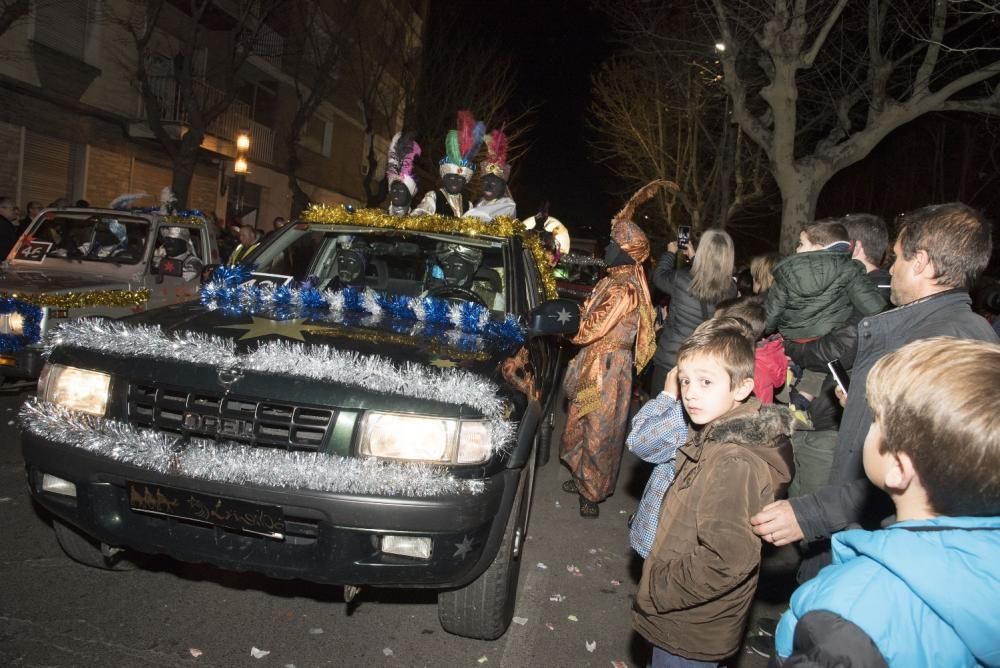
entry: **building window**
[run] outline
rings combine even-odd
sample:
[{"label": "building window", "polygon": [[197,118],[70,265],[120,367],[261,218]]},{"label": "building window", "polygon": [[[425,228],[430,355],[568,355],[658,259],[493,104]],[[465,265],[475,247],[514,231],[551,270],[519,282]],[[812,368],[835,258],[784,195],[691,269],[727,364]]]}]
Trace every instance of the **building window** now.
[{"label": "building window", "polygon": [[333,122],[325,118],[318,114],[314,114],[306,124],[303,130],[300,142],[303,147],[327,157],[332,157]]},{"label": "building window", "polygon": [[84,61],[88,20],[94,0],[77,0],[73,2],[62,0],[38,0],[35,4],[34,41]]}]

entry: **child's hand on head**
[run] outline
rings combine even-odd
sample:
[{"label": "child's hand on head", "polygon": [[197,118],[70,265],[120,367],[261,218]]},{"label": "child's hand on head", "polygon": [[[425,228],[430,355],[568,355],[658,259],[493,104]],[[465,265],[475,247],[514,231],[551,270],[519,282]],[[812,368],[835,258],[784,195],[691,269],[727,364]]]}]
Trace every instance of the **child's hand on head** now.
[{"label": "child's hand on head", "polygon": [[672,398],[676,400],[679,399],[678,367],[675,366],[668,372],[663,390],[667,394]]}]

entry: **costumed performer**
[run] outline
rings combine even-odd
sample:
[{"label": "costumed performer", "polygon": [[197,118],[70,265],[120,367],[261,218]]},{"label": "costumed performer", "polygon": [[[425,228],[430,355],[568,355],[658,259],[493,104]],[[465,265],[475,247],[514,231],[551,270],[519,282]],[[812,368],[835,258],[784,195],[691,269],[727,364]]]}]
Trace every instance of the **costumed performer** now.
[{"label": "costumed performer", "polygon": [[488,222],[499,216],[516,217],[516,205],[510,194],[508,184],[511,168],[507,161],[508,149],[508,140],[502,129],[491,132],[486,136],[487,158],[480,165],[482,196],[478,203],[465,214]]},{"label": "costumed performer", "polygon": [[649,257],[649,239],[631,219],[636,207],[650,199],[663,187],[677,188],[671,181],[659,180],[646,185],[632,197],[611,222],[611,240],[606,249],[607,275],[597,283],[592,294],[583,305],[578,333],[571,341],[582,347],[567,369],[564,386],[569,408],[559,456],[570,470],[573,478],[562,485],[564,491],[579,494],[579,510],[582,517],[595,518],[600,514],[598,504],[614,492],[620,465],[632,391],[632,367],[640,373],[652,357],[655,347],[654,312],[642,263]]},{"label": "costumed performer", "polygon": [[421,148],[410,134],[397,133],[393,138],[389,148],[386,173],[389,185],[389,201],[388,214],[395,216],[405,216],[410,214],[412,201],[416,193],[417,185],[413,176],[413,168],[415,159],[421,154]]},{"label": "costumed performer", "polygon": [[436,214],[444,216],[459,217],[466,215],[469,205],[463,198],[463,191],[475,172],[474,159],[482,144],[485,133],[485,125],[481,122],[476,122],[470,111],[458,111],[457,129],[448,131],[445,140],[446,153],[438,165],[443,187],[426,194],[418,206],[413,209],[410,215],[423,215]]}]

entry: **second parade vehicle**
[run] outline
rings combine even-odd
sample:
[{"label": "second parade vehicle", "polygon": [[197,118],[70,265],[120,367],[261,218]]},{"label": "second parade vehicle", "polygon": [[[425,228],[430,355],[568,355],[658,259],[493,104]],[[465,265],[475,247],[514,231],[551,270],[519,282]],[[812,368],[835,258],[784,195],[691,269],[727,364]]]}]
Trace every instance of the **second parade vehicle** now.
[{"label": "second parade vehicle", "polygon": [[575,333],[580,313],[575,303],[558,299],[545,253],[516,220],[479,221],[428,216],[395,219],[378,211],[320,207],[268,239],[240,266],[218,267],[197,300],[114,321],[81,319],[58,331],[34,401],[21,410],[22,446],[31,493],[52,514],[59,543],[72,558],[96,567],[119,568],[136,552],[342,586],[348,599],[364,586],[438,589],[439,618],[446,631],[484,640],[500,637],[511,621],[536,463],[546,460],[551,407],[565,359],[557,336]]}]

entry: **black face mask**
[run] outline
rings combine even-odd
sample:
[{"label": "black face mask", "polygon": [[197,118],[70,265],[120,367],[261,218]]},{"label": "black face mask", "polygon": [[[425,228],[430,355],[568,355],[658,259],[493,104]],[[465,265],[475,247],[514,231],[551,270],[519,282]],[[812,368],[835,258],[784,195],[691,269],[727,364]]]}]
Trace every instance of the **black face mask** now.
[{"label": "black face mask", "polygon": [[608,267],[621,266],[634,264],[634,260],[619,246],[617,242],[612,239],[609,243],[605,250],[605,262]]},{"label": "black face mask", "polygon": [[409,206],[412,200],[412,197],[407,187],[401,181],[394,181],[389,189],[389,196],[390,204],[395,207],[404,207]]},{"label": "black face mask", "polygon": [[461,193],[467,184],[467,179],[464,177],[457,174],[446,174],[443,178],[443,182],[444,188],[449,194],[456,195]]},{"label": "black face mask", "polygon": [[163,247],[167,256],[174,257],[178,257],[184,254],[187,249],[187,243],[184,239],[174,238],[166,238],[163,242]]},{"label": "black face mask", "polygon": [[483,198],[492,201],[502,196],[506,188],[506,183],[499,177],[493,174],[489,174],[482,177],[481,181]]},{"label": "black face mask", "polygon": [[363,277],[365,265],[364,260],[358,252],[350,250],[342,250],[338,252],[335,261],[335,273],[343,282],[350,283],[357,281]]}]

